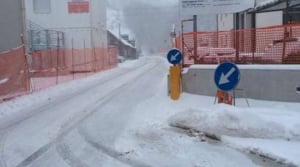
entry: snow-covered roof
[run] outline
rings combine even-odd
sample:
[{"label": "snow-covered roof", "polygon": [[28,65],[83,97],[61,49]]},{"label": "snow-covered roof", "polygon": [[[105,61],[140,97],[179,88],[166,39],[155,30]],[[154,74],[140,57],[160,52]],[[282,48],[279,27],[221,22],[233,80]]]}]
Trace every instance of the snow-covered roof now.
[{"label": "snow-covered roof", "polygon": [[[135,48],[135,46],[134,46],[126,40],[121,37],[119,37],[119,25],[121,21],[122,14],[119,12],[113,9],[109,8],[107,8],[107,30],[118,39],[125,45],[131,47],[131,48]],[[128,30],[126,29],[124,29],[124,24],[122,24],[121,31],[124,32],[128,33],[131,37],[132,36]]]},{"label": "snow-covered roof", "polygon": [[118,41],[121,41],[123,44],[132,48],[135,48],[135,46],[134,46],[126,40],[121,37],[119,39],[119,36],[117,32],[111,30],[107,30],[116,38],[120,40]]},{"label": "snow-covered roof", "polygon": [[[278,11],[282,11],[286,9],[286,1],[284,0],[265,0],[263,1],[259,1],[261,2],[257,4],[255,8],[248,11],[249,12],[267,12]],[[298,0],[290,0],[290,8],[294,8],[295,9],[299,8],[300,4],[300,1]]]},{"label": "snow-covered roof", "polygon": [[282,0],[266,0],[260,3],[255,6],[255,10],[263,8],[274,4],[281,1]]}]

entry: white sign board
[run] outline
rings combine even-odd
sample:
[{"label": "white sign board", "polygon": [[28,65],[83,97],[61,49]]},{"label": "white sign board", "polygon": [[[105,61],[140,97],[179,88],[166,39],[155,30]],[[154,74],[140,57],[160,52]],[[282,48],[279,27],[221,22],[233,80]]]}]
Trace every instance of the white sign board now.
[{"label": "white sign board", "polygon": [[180,9],[181,15],[192,15],[209,14],[213,14],[232,13],[240,12],[250,8],[254,8],[254,0],[179,0],[180,2]]}]

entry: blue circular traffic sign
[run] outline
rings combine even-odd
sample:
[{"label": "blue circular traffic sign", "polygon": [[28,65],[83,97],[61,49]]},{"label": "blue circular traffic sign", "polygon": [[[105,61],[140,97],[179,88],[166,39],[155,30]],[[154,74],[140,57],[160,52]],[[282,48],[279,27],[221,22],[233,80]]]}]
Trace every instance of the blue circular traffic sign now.
[{"label": "blue circular traffic sign", "polygon": [[177,49],[173,49],[169,51],[167,55],[167,58],[170,63],[174,65],[179,64],[181,61],[183,57],[181,51]]},{"label": "blue circular traffic sign", "polygon": [[230,91],[236,88],[236,87],[239,83],[240,79],[240,71],[236,65],[232,63],[226,62],[228,63],[223,63],[218,66],[215,72],[214,80],[216,85],[218,88],[219,89],[225,91]]}]

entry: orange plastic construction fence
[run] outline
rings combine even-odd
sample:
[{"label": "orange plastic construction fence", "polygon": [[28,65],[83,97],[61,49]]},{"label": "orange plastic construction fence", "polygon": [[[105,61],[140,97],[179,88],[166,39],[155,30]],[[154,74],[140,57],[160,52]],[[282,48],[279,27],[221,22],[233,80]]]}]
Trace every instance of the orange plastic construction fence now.
[{"label": "orange plastic construction fence", "polygon": [[0,101],[4,100],[2,99],[10,98],[11,96],[28,92],[30,89],[28,70],[24,46],[20,46],[20,47],[4,52],[0,53]]},{"label": "orange plastic construction fence", "polygon": [[[201,64],[215,64],[226,61],[230,61],[242,64],[300,64],[300,24],[292,24],[290,25],[251,29],[234,30],[230,31],[208,32],[200,32],[194,33],[192,32],[186,33],[182,36],[178,36],[175,41],[176,47],[180,49],[184,52],[184,65]],[[197,35],[197,55],[194,55],[194,35]]]},{"label": "orange plastic construction fence", "polygon": [[62,83],[72,80],[86,77],[95,73],[113,68],[117,66],[117,56],[119,51],[117,47],[102,48],[100,47],[96,48],[72,49],[55,48],[35,51],[26,59],[24,46],[22,46],[15,49],[0,53],[0,102],[1,102],[26,93],[37,91]]},{"label": "orange plastic construction fence", "polygon": [[35,76],[43,77],[56,75],[56,71],[59,71],[59,75],[65,75],[73,73],[95,72],[109,69],[116,66],[117,62],[117,53],[116,48],[110,48],[109,49],[105,48],[95,48],[73,49],[50,49],[39,51],[33,52],[32,57],[32,64],[31,69]]}]

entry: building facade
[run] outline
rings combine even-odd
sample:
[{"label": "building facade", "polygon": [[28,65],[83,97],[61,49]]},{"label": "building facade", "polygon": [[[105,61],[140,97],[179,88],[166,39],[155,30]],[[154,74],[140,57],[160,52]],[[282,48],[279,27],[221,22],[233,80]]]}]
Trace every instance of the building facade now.
[{"label": "building facade", "polygon": [[0,52],[5,51],[20,46],[22,43],[22,35],[24,30],[23,27],[23,18],[22,1],[20,0],[4,0],[0,1]]},{"label": "building facade", "polygon": [[73,39],[73,47],[79,47],[83,44],[80,43],[85,40],[86,47],[107,47],[106,26],[106,0],[40,0],[26,0],[26,11],[27,19],[38,25],[47,29],[61,31],[65,33],[65,41],[66,47],[71,47]]},{"label": "building facade", "polygon": [[[37,69],[53,68],[56,66],[77,66],[71,70],[80,72],[87,71],[97,71],[100,69],[107,69],[107,66],[112,66],[115,58],[108,57],[108,51],[106,27],[106,0],[26,0],[26,8],[28,39],[34,68]],[[60,48],[61,52],[53,52],[52,49]],[[40,64],[39,62],[43,62],[45,64]],[[56,63],[52,61],[60,61]],[[88,63],[90,65],[84,65]]]},{"label": "building facade", "polygon": [[286,12],[286,1],[275,0],[269,1],[271,0],[256,0],[256,5],[254,9],[250,9],[236,14],[218,14],[218,31],[226,31],[236,29],[259,28],[272,26],[281,25],[287,23],[299,23],[300,21],[299,10],[300,2],[296,0],[289,0],[290,3],[289,12]]},{"label": "building facade", "polygon": [[16,96],[28,91],[30,89],[29,84],[29,75],[27,65],[27,61],[26,57],[24,43],[25,45],[25,34],[24,3],[23,5],[24,0],[2,0],[0,3],[0,66],[0,102],[10,98],[14,95]]},{"label": "building facade", "polygon": [[125,35],[125,39],[124,36],[117,37],[119,36],[114,32],[109,30],[108,30],[107,32],[108,44],[110,48],[114,48],[117,50],[117,54],[120,56],[124,57],[126,59],[136,59],[138,58],[136,46],[135,48],[135,41],[133,40],[130,41],[129,38],[129,36]]}]

